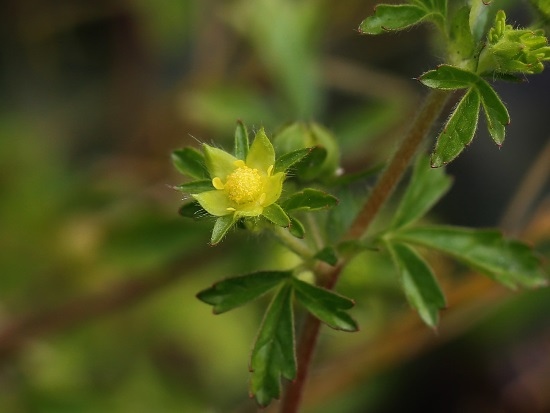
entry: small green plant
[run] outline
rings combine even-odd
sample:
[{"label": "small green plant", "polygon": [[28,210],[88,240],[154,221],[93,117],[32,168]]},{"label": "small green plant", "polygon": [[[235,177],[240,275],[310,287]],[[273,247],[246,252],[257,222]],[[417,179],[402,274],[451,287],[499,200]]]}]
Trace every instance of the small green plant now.
[{"label": "small green plant", "polygon": [[[271,141],[262,127],[250,143],[248,130],[242,122],[237,123],[233,153],[204,144],[201,152],[189,147],[173,152],[174,165],[191,180],[176,188],[192,198],[180,210],[181,216],[214,220],[211,244],[216,245],[234,229],[271,235],[299,257],[299,264],[285,271],[260,268],[254,273],[227,278],[198,293],[198,298],[213,307],[215,314],[226,312],[267,294],[271,297],[252,350],[250,361],[250,393],[261,407],[282,396],[281,378],[289,380],[281,405],[281,412],[298,412],[300,396],[321,322],[336,330],[354,333],[359,327],[349,312],[355,302],[332,291],[342,271],[354,256],[369,249],[390,256],[408,302],[430,328],[438,326],[439,310],[446,306],[445,298],[432,268],[423,257],[424,250],[432,250],[447,255],[511,288],[545,286],[547,280],[532,249],[520,241],[504,238],[498,230],[480,230],[441,225],[425,225],[421,220],[451,187],[452,182],[441,167],[455,159],[473,139],[482,111],[489,134],[498,146],[503,144],[510,114],[490,82],[495,79],[517,81],[528,75],[540,73],[550,58],[550,48],[542,28],[519,29],[507,24],[505,12],[479,1],[449,3],[445,0],[412,0],[405,4],[391,5],[381,4],[359,26],[360,34],[375,35],[406,29],[421,23],[432,23],[443,39],[446,58],[442,65],[417,77],[422,84],[432,89],[408,133],[368,194],[351,192],[350,185],[374,174],[371,170],[351,175],[340,172],[338,140],[316,123],[293,123],[274,134]],[[373,234],[370,226],[415,158],[411,178],[392,216]],[[462,93],[438,137],[431,157],[416,154],[454,91]],[[294,318],[298,307],[309,313],[296,345]],[[541,22],[548,18],[546,2],[535,2],[536,8],[542,12]]]}]

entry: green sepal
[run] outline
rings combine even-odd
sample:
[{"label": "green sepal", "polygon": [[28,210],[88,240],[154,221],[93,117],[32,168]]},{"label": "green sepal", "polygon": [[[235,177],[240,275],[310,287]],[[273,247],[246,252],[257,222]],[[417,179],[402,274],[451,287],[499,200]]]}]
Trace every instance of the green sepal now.
[{"label": "green sepal", "polygon": [[427,15],[426,10],[420,6],[409,4],[390,5],[386,4],[378,4],[374,10],[374,15],[368,17],[361,22],[358,31],[363,34],[376,35],[389,31],[402,30],[420,23]]},{"label": "green sepal", "polygon": [[328,246],[318,251],[314,256],[314,258],[324,262],[332,266],[335,266],[338,262],[338,257],[336,252],[334,248]]},{"label": "green sepal", "polygon": [[438,284],[430,267],[418,254],[415,250],[404,244],[398,243],[394,243],[390,240],[387,244],[395,264],[399,271],[402,288],[410,304],[419,314],[422,320],[429,326],[433,328],[437,327],[439,316],[439,310],[446,307],[446,303],[445,298]]},{"label": "green sepal", "polygon": [[198,299],[212,306],[214,314],[220,314],[241,306],[260,297],[283,281],[291,276],[291,272],[279,271],[261,271],[245,275],[228,278],[218,282],[197,294]]},{"label": "green sepal", "polygon": [[305,189],[292,195],[281,204],[286,211],[297,210],[305,210],[310,211],[330,208],[336,206],[338,203],[338,199],[331,195],[322,191],[310,188]]},{"label": "green sepal", "polygon": [[178,171],[185,175],[195,179],[205,179],[209,178],[209,175],[205,165],[205,160],[203,154],[196,150],[190,147],[179,149],[172,152],[171,157],[174,165]]},{"label": "green sepal", "polygon": [[457,157],[473,139],[477,126],[480,104],[480,96],[478,92],[475,88],[470,88],[458,104],[454,110],[437,140],[436,146],[431,158],[431,167],[440,167],[445,165]]},{"label": "green sepal", "polygon": [[211,215],[200,205],[198,201],[193,201],[185,204],[181,206],[178,212],[182,216],[187,218],[191,218],[197,220],[211,217]]},{"label": "green sepal", "polygon": [[290,220],[290,224],[289,229],[290,234],[297,238],[303,239],[305,235],[305,229],[302,223],[296,218],[289,215]]},{"label": "green sepal", "polygon": [[540,287],[548,284],[548,280],[531,248],[521,242],[504,238],[498,230],[480,230],[443,226],[404,229],[392,234],[393,239],[434,249],[447,254],[489,276],[499,282],[511,288],[522,287]]},{"label": "green sepal", "polygon": [[403,227],[414,222],[426,214],[431,208],[448,190],[452,183],[452,179],[441,169],[436,169],[430,168],[429,159],[425,156],[419,156],[414,168],[410,182],[395,214],[391,226],[392,229]]},{"label": "green sepal", "polygon": [[217,218],[213,229],[211,237],[211,242],[210,240],[211,245],[215,245],[219,243],[230,229],[233,227],[236,222],[236,218],[235,218],[234,214],[229,214]]},{"label": "green sepal", "polygon": [[473,86],[480,78],[475,73],[452,66],[443,64],[434,69],[423,74],[417,79],[423,84],[431,88],[446,90],[454,90],[466,88]]},{"label": "green sepal", "polygon": [[357,322],[345,311],[351,309],[354,305],[354,301],[328,290],[307,283],[296,278],[292,278],[292,282],[294,289],[296,298],[310,313],[333,329],[349,332],[354,332],[358,330]]},{"label": "green sepal", "polygon": [[196,194],[208,191],[215,190],[210,179],[199,180],[190,182],[176,186],[174,188],[185,193],[192,194]]},{"label": "green sepal", "polygon": [[276,159],[273,173],[281,172],[285,172],[286,170],[302,160],[311,152],[312,148],[302,148],[304,149],[299,149],[285,154]]},{"label": "green sepal", "polygon": [[288,227],[291,222],[289,217],[283,209],[277,204],[273,203],[263,209],[262,214],[264,217],[274,224],[281,227]]},{"label": "green sepal", "polygon": [[273,399],[279,399],[281,392],[281,376],[292,381],[296,376],[297,369],[296,364],[294,326],[294,320],[292,308],[292,288],[290,284],[284,284],[273,298],[266,312],[252,350],[250,362],[251,377],[249,390],[251,397],[255,397],[258,404],[263,407],[267,406]]},{"label": "green sepal", "polygon": [[245,161],[248,154],[250,144],[249,139],[247,128],[241,120],[238,120],[235,132],[234,150],[235,158]]},{"label": "green sepal", "polygon": [[505,126],[510,123],[510,117],[506,107],[492,87],[484,80],[480,79],[476,85],[480,94],[482,106],[485,114],[489,133],[497,145],[502,145],[505,137]]}]

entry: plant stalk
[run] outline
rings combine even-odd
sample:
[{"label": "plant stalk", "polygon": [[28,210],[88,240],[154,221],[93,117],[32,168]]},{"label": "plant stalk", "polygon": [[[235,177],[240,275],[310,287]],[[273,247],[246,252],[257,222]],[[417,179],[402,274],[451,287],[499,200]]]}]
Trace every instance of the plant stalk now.
[{"label": "plant stalk", "polygon": [[[427,96],[423,105],[404,139],[378,180],[363,208],[356,218],[352,226],[346,235],[345,239],[359,239],[365,236],[374,219],[401,179],[422,143],[441,113],[450,95],[449,91],[433,90]],[[297,377],[292,383],[288,383],[280,405],[280,413],[298,413],[302,396],[320,328],[320,321],[308,313],[304,322],[297,347],[297,364],[298,368]],[[318,267],[318,278],[324,288],[333,289],[345,264],[342,262],[328,270],[326,266]]]}]

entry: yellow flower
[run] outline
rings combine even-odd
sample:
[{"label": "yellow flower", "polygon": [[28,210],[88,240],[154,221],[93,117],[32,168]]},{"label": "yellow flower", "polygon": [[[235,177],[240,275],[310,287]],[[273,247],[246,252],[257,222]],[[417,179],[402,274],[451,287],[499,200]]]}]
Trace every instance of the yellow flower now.
[{"label": "yellow flower", "polygon": [[283,172],[274,173],[275,155],[274,149],[262,128],[256,135],[245,160],[239,159],[222,150],[205,144],[203,148],[206,166],[211,178],[214,190],[192,195],[208,213],[217,217],[233,214],[234,218],[245,217],[253,217],[261,215],[265,208],[275,203],[280,197],[285,176]]}]

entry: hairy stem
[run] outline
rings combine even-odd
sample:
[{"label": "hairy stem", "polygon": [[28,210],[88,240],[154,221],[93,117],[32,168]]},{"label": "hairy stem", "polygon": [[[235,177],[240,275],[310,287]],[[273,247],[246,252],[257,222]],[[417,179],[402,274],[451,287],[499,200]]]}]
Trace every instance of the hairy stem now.
[{"label": "hairy stem", "polygon": [[450,92],[438,90],[431,90],[425,101],[409,131],[378,180],[363,208],[357,216],[346,236],[349,239],[358,239],[364,237],[372,222],[397,185],[400,181],[408,167],[414,157],[424,138],[430,131],[433,124],[438,118],[450,95]]},{"label": "hairy stem", "polygon": [[[358,215],[351,228],[345,236],[349,239],[358,239],[365,236],[372,222],[399,182],[431,128],[439,116],[451,93],[445,91],[433,90],[429,94],[412,125],[408,133],[391,159],[386,169],[382,173],[363,208]],[[310,364],[314,351],[320,327],[320,321],[308,313],[304,324],[297,347],[297,359],[298,371],[296,380],[288,384],[280,406],[280,413],[297,413],[299,408]],[[335,286],[343,267],[343,262],[329,270],[324,266],[318,268],[318,277],[323,287],[331,289]]]},{"label": "hairy stem", "polygon": [[308,245],[299,239],[290,234],[288,230],[278,227],[276,227],[273,232],[273,233],[279,241],[290,250],[305,260],[309,260],[314,256],[314,252],[310,249]]}]

